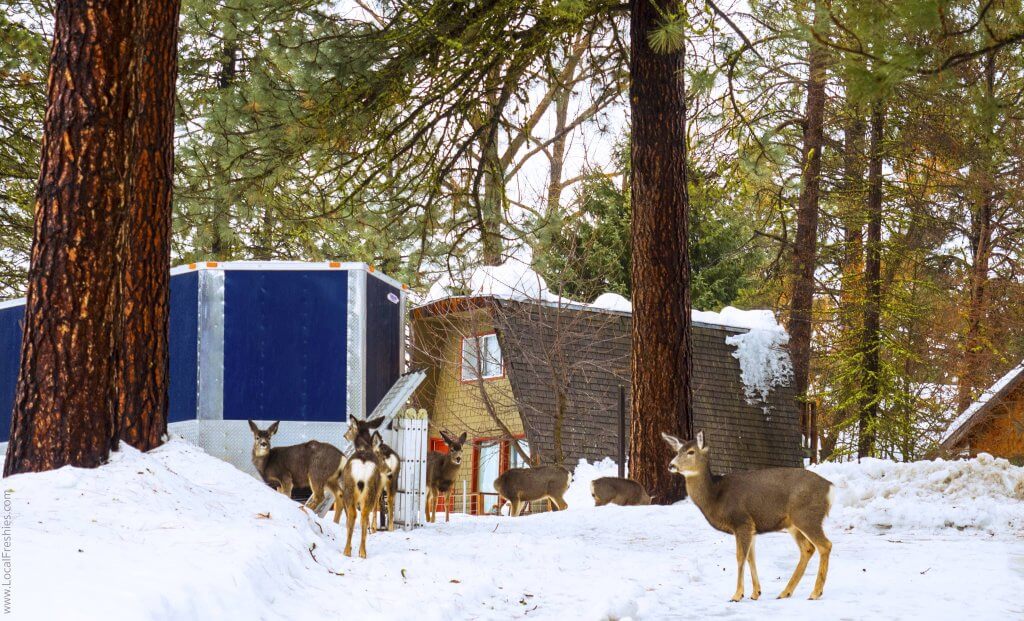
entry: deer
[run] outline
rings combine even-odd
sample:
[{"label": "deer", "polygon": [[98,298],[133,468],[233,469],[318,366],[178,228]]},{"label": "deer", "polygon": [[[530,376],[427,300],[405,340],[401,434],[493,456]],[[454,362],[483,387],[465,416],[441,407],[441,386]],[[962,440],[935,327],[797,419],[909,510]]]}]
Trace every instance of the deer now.
[{"label": "deer", "polygon": [[532,468],[511,468],[494,480],[494,488],[502,497],[511,503],[510,516],[519,516],[526,505],[530,502],[547,498],[553,502],[557,510],[564,510],[568,506],[563,497],[572,480],[572,473],[567,469],[557,464]]},{"label": "deer", "polygon": [[[366,559],[366,539],[372,509],[380,494],[382,469],[378,456],[382,442],[380,434],[376,432],[372,437],[370,431],[380,426],[384,417],[362,421],[353,416],[352,421],[345,437],[354,443],[355,450],[339,471],[342,493],[341,497],[346,519],[347,534],[344,554],[351,557],[352,541],[357,509],[360,515],[361,533],[359,554],[360,558]],[[341,509],[336,506],[336,517]]]},{"label": "deer", "polygon": [[397,494],[398,480],[401,467],[401,460],[398,454],[380,438],[379,432],[375,432],[374,437],[378,460],[381,465],[381,489],[373,510],[373,517],[371,521],[371,532],[377,532],[378,514],[383,498],[387,496],[387,513],[388,531],[394,531],[395,494]]},{"label": "deer", "polygon": [[641,484],[633,480],[616,477],[602,477],[592,481],[591,490],[596,506],[600,507],[611,503],[624,506],[650,505],[652,499]]},{"label": "deer", "polygon": [[439,494],[447,494],[445,505],[445,521],[449,522],[454,480],[462,462],[462,450],[467,438],[467,433],[463,432],[457,439],[445,430],[440,430],[442,438],[449,449],[447,453],[432,451],[428,452],[426,477],[428,487],[425,511],[427,522],[436,522],[436,505]]},{"label": "deer", "polygon": [[744,595],[744,563],[749,564],[753,588],[751,599],[759,599],[761,588],[755,564],[754,539],[757,534],[788,531],[794,539],[799,549],[800,557],[792,577],[778,597],[782,599],[792,596],[804,573],[809,560],[817,550],[820,560],[816,580],[809,599],[815,600],[821,597],[826,579],[832,545],[823,530],[823,522],[831,507],[833,496],[833,484],[817,474],[801,468],[773,468],[732,473],[722,476],[712,476],[710,469],[709,448],[705,442],[704,433],[700,430],[694,440],[685,441],[663,432],[662,437],[676,453],[669,466],[669,471],[684,476],[688,494],[712,527],[720,531],[733,534],[736,540],[737,586],[731,601],[740,601]]},{"label": "deer", "polygon": [[[271,448],[271,439],[278,431],[280,421],[274,422],[266,430],[262,430],[250,419],[249,426],[253,434],[252,462],[263,481],[290,498],[294,485],[309,485],[312,495],[305,505],[314,510],[324,501],[324,489],[330,491],[337,501],[341,496],[338,473],[345,460],[343,453],[332,445],[312,440],[302,444]],[[335,523],[340,520],[336,512]]]}]

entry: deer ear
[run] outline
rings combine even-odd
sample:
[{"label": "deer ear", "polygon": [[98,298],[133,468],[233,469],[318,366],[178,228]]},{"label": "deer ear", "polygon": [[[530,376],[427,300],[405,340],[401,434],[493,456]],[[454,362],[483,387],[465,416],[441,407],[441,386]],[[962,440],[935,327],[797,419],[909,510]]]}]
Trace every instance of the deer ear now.
[{"label": "deer ear", "polygon": [[463,432],[460,436],[458,442],[461,445],[465,443],[467,439],[467,432]]},{"label": "deer ear", "polygon": [[696,439],[697,445],[700,450],[706,450],[705,438],[703,429],[696,434]]},{"label": "deer ear", "polygon": [[277,433],[280,421],[276,421],[267,430],[270,435],[273,435]]},{"label": "deer ear", "polygon": [[384,421],[384,417],[383,416],[367,421],[366,424],[370,429],[375,429],[379,428]]},{"label": "deer ear", "polygon": [[259,432],[260,431],[258,427],[254,422],[252,419],[248,420],[248,424],[250,429],[254,434]]},{"label": "deer ear", "polygon": [[443,440],[448,444],[454,443],[454,439],[447,430],[442,429],[439,432]]},{"label": "deer ear", "polygon": [[673,450],[678,452],[681,448],[684,442],[673,436],[663,432],[661,435],[665,441]]},{"label": "deer ear", "polygon": [[373,434],[373,438],[372,442],[373,448],[378,449],[382,443],[384,445],[384,438],[382,438],[379,431],[375,431]]}]

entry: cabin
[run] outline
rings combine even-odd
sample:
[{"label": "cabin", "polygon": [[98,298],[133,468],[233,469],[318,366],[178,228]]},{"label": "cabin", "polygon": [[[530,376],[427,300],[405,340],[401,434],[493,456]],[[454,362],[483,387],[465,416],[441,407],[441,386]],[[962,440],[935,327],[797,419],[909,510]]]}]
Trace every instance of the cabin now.
[{"label": "cabin", "polygon": [[951,423],[943,436],[939,446],[942,453],[949,455],[975,456],[980,453],[988,453],[994,456],[1005,458],[1018,465],[1024,465],[1024,363],[1011,370],[986,390]]},{"label": "cabin", "polygon": [[[630,406],[632,319],[627,303],[609,306],[496,295],[470,295],[442,297],[410,310],[412,366],[426,371],[426,378],[413,395],[415,403],[430,413],[429,440],[431,450],[445,450],[439,430],[469,433],[460,480],[456,482],[452,510],[478,514],[496,513],[499,501],[491,483],[503,471],[530,462],[563,464],[571,468],[581,460],[618,459],[620,406],[628,435]],[[791,381],[774,387],[764,400],[748,398],[735,348],[725,340],[748,330],[696,320],[692,323],[694,427],[704,429],[716,452],[713,466],[718,473],[776,466],[800,466],[803,462],[799,414]]]}]

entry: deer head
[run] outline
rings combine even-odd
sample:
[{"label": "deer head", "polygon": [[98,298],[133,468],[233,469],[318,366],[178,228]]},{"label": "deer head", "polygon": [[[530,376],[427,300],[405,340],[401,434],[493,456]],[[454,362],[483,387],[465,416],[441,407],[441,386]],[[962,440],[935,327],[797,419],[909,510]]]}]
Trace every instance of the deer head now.
[{"label": "deer head", "polygon": [[671,435],[662,432],[662,437],[676,453],[669,465],[669,472],[680,474],[684,476],[697,474],[701,472],[707,467],[709,450],[705,443],[703,430],[696,434],[695,440],[684,441]]},{"label": "deer head", "polygon": [[378,429],[384,421],[383,417],[365,420],[360,420],[356,417],[352,415],[350,425],[344,436],[344,438],[350,442],[355,443],[358,438],[362,437],[368,445],[372,442],[370,435],[371,431]]},{"label": "deer head", "polygon": [[461,465],[462,457],[462,450],[467,438],[467,433],[463,432],[458,438],[455,437],[445,430],[441,430],[440,433],[449,450],[448,455],[448,459],[453,463],[457,465]]},{"label": "deer head", "polygon": [[269,455],[271,446],[271,438],[278,430],[280,420],[275,422],[265,430],[260,430],[256,424],[250,419],[248,423],[254,437],[253,454],[256,457],[263,457]]}]

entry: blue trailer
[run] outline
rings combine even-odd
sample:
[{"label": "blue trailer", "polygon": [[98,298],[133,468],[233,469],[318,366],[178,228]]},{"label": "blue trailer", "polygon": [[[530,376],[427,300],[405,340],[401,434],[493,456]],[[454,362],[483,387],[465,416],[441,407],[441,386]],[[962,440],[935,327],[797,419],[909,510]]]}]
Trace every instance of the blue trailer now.
[{"label": "blue trailer", "polygon": [[[374,410],[402,375],[404,368],[406,286],[362,263],[247,262],[209,262],[177,267],[171,271],[170,347],[170,429],[196,439],[195,434],[217,433],[232,445],[240,441],[245,447],[225,446],[221,457],[246,464],[251,437],[246,427],[241,434],[231,433],[248,419],[290,421],[280,443],[312,438],[337,441],[337,429],[353,414],[361,417]],[[8,440],[18,367],[24,299],[0,303],[0,443]],[[215,454],[222,452],[200,437],[198,443]],[[212,423],[200,429],[194,423]]]}]

